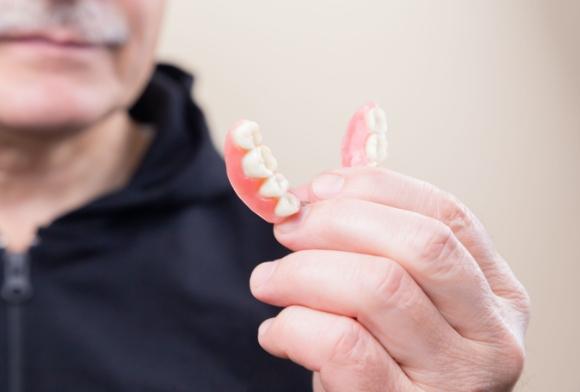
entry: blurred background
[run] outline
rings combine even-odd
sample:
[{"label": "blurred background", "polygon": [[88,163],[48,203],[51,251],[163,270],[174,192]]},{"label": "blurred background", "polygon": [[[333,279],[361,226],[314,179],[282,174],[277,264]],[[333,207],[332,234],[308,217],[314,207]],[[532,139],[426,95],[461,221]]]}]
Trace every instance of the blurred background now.
[{"label": "blurred background", "polygon": [[483,220],[502,252],[532,295],[533,313],[528,338],[528,359],[526,371],[518,386],[518,391],[580,391],[580,188],[580,0],[403,0],[294,0],[286,2],[266,0],[171,1],[159,58],[182,65],[197,75],[195,95],[205,110],[217,144],[220,148],[227,128],[241,116],[258,121],[264,129],[266,142],[280,160],[282,169],[295,184],[306,181],[318,172],[338,166],[340,141],[350,116],[361,105],[373,99],[386,109],[390,123],[390,168],[426,180],[457,195]]}]

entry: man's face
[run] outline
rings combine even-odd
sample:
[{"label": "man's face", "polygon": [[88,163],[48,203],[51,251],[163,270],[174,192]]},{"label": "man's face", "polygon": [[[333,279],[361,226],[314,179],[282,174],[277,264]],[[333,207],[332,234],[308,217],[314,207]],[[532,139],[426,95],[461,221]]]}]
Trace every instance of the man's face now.
[{"label": "man's face", "polygon": [[40,132],[49,133],[75,131],[94,124],[111,112],[130,106],[140,92],[150,73],[165,0],[0,0],[0,130]]}]

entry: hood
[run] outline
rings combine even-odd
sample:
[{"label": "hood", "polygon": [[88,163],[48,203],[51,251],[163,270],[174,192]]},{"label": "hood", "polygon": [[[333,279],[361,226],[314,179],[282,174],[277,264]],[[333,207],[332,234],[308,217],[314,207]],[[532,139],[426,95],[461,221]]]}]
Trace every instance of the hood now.
[{"label": "hood", "polygon": [[47,226],[40,229],[38,238],[50,237],[59,238],[68,242],[80,235],[84,240],[93,235],[95,230],[111,224],[111,220],[119,221],[119,216],[137,216],[142,211],[178,209],[193,203],[208,201],[227,196],[232,194],[226,174],[223,160],[213,145],[203,113],[191,97],[193,76],[173,66],[162,64],[157,66],[147,86],[136,103],[130,110],[131,116],[138,122],[152,125],[155,130],[155,135],[143,159],[127,185],[122,189],[104,195],[83,206],[60,217]]}]

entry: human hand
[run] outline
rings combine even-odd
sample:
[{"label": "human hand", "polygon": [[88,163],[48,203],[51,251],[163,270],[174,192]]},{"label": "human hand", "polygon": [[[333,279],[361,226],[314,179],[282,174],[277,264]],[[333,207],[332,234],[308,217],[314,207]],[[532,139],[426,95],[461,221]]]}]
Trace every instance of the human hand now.
[{"label": "human hand", "polygon": [[277,317],[264,322],[260,328],[259,341],[262,347],[273,355],[291,360],[314,372],[313,387],[315,392],[392,391],[507,391],[512,389],[521,373],[524,361],[524,337],[529,315],[529,301],[526,291],[494,248],[489,236],[477,218],[454,197],[426,183],[381,168],[345,168],[319,177],[305,190],[308,203],[298,215],[275,226],[277,240],[295,252],[282,259],[257,266],[251,278],[251,289],[256,298],[264,302],[285,308]]}]

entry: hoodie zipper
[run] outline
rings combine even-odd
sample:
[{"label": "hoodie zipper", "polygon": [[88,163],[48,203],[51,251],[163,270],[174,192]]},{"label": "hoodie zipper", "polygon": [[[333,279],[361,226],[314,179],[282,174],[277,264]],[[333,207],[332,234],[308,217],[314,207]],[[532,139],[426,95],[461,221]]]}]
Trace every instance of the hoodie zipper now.
[{"label": "hoodie zipper", "polygon": [[29,255],[26,253],[18,253],[4,252],[4,278],[1,290],[1,295],[7,305],[7,329],[8,359],[7,363],[8,377],[8,392],[21,392],[24,390],[23,381],[23,318],[22,312],[24,304],[32,294],[32,290],[29,273]]}]

